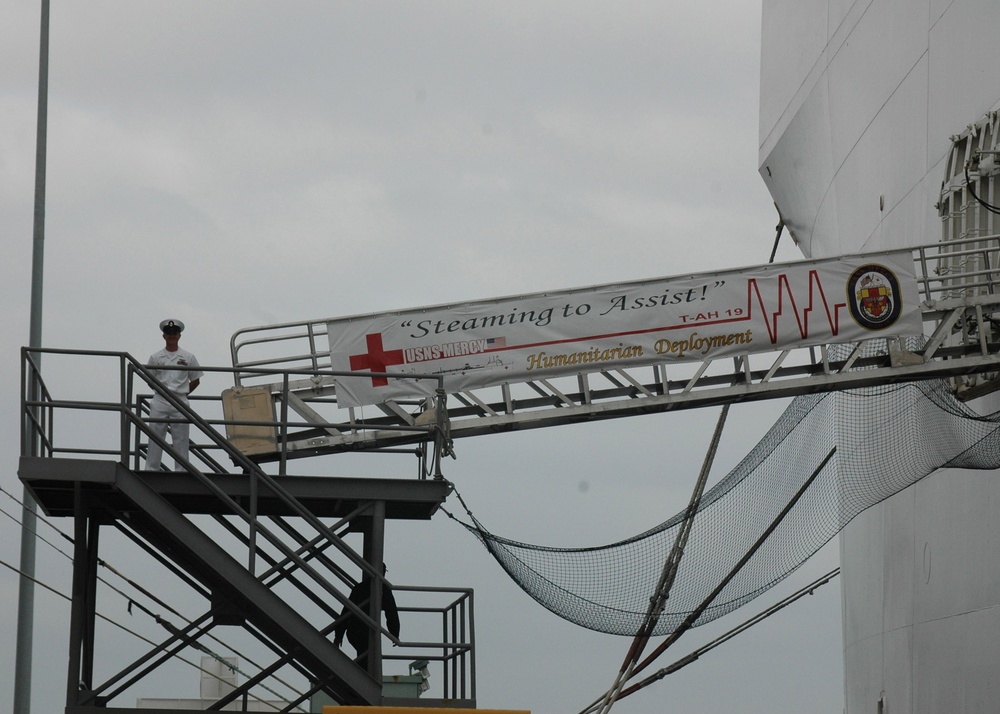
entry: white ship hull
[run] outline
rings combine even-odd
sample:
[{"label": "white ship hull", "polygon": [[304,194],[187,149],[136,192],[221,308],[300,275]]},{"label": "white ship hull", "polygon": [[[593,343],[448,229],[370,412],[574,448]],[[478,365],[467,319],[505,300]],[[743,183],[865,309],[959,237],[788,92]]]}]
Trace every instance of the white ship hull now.
[{"label": "white ship hull", "polygon": [[[942,237],[942,220],[937,211],[953,137],[1000,106],[1000,77],[996,70],[996,32],[1000,25],[1000,4],[993,0],[923,0],[918,2],[805,0],[765,0],[763,14],[759,169],[791,233],[806,256],[819,257],[932,243]],[[994,712],[1000,699],[1000,679],[993,674],[1000,664],[1000,561],[994,554],[1000,531],[994,504],[1000,503],[1000,473],[944,470],[857,517],[841,535],[846,712]],[[1000,403],[994,396],[977,405],[980,410],[996,410]]]}]

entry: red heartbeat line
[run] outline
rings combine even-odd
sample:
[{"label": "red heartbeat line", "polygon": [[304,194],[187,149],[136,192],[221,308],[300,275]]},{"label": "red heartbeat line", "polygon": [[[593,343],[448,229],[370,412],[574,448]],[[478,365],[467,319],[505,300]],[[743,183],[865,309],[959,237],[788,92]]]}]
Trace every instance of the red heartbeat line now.
[{"label": "red heartbeat line", "polygon": [[847,303],[835,303],[831,306],[825,295],[818,271],[812,269],[809,273],[809,293],[808,306],[800,310],[797,304],[786,274],[779,274],[778,279],[778,302],[776,311],[769,311],[762,296],[756,279],[752,278],[748,280],[748,311],[752,317],[754,297],[762,312],[767,317],[764,321],[771,343],[775,344],[778,340],[778,319],[783,313],[786,293],[797,323],[800,336],[804,339],[809,338],[809,317],[817,303],[816,294],[822,305],[832,335],[836,336],[839,331],[839,314],[841,309],[847,306]]}]

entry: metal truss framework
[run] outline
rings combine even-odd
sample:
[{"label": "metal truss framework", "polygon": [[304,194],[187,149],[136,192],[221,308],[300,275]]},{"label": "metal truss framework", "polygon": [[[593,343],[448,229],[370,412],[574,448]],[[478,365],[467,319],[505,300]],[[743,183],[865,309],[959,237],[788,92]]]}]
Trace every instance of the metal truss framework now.
[{"label": "metal truss framework", "polygon": [[[368,408],[337,409],[325,319],[240,330],[230,340],[237,395],[248,389],[271,393],[281,414],[297,413],[300,421],[277,420],[267,446],[253,456],[260,461],[342,451],[381,449],[427,440],[418,430],[439,417],[426,411],[443,408],[444,416],[438,423],[449,439],[588,421],[916,380],[948,378],[962,398],[972,398],[997,388],[995,374],[1000,368],[997,315],[1000,311],[1000,235],[961,238],[913,249],[926,335],[924,341],[874,337],[858,344],[808,347],[682,364],[658,364],[642,368],[581,371],[575,376],[531,380],[449,394],[444,408],[441,399],[391,402]],[[275,384],[270,369],[295,369],[306,378]]]}]

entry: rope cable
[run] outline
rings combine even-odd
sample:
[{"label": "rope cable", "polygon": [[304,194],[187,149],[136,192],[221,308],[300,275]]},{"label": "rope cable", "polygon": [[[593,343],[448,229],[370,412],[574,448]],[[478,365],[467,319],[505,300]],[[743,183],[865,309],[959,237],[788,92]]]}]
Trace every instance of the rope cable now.
[{"label": "rope cable", "polygon": [[[632,678],[639,660],[664,609],[677,572],[704,489],[729,413],[729,402],[721,410],[712,439],[685,515],[655,591],[647,617],[637,633],[621,668],[612,687],[607,693],[600,709],[601,714],[607,714],[620,696],[623,685]],[[775,228],[775,236],[768,263],[774,262],[785,224],[779,210],[779,221]]]},{"label": "rope cable", "polygon": [[992,205],[979,197],[972,185],[972,181],[970,177],[968,164],[966,164],[964,171],[967,187],[971,196],[975,200],[992,213],[996,214],[1000,214],[1000,208]]},{"label": "rope cable", "polygon": [[619,697],[625,683],[630,680],[658,621],[665,607],[694,521],[721,438],[722,431],[726,423],[729,411],[729,404],[725,404],[720,412],[712,438],[682,522],[658,582],[645,619],[635,636],[624,661],[611,688],[607,692],[599,710],[603,714],[609,712]]},{"label": "rope cable", "polygon": [[[629,694],[634,693],[694,662],[706,653],[730,640],[806,596],[814,594],[815,590],[828,583],[840,573],[841,569],[837,568],[788,596],[772,606],[746,620],[736,627],[671,664],[640,681],[630,688]],[[620,698],[628,696],[624,692]]]}]

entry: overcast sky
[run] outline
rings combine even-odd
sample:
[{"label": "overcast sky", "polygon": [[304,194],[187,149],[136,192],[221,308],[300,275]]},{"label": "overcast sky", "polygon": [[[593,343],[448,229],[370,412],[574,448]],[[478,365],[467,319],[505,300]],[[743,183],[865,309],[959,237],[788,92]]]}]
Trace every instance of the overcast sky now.
[{"label": "overcast sky", "polygon": [[[181,343],[208,365],[228,366],[228,339],[239,328],[666,275],[679,275],[767,262],[778,217],[757,170],[760,2],[732,0],[701,3],[597,2],[319,2],[55,0],[52,13],[43,343],[47,346],[125,351],[144,358],[160,346],[158,321],[173,316],[189,324]],[[559,547],[598,545],[644,531],[685,507],[717,414],[706,410],[460,441],[445,471],[488,529],[516,540]],[[587,632],[545,611],[512,583],[473,538],[445,517],[388,531],[391,581],[475,587],[480,707],[577,712],[610,684],[629,644],[626,639]],[[843,709],[839,585],[835,584],[618,707],[622,712],[839,712]],[[7,0],[0,25],[0,266],[5,308],[0,314],[0,486],[17,497],[19,347],[28,342],[39,14],[37,2]],[[69,607],[59,597],[38,592],[33,711],[56,711],[63,705]],[[664,665],[837,564],[835,542],[773,594],[683,639]],[[713,480],[741,458],[779,413],[780,403],[734,408]],[[17,577],[4,567],[0,577],[0,671],[0,712],[10,711]],[[409,475],[410,462],[329,457],[312,469],[331,475]],[[38,577],[68,593],[68,563],[41,545]],[[20,528],[6,516],[0,519],[0,560],[16,565]],[[190,671],[164,695],[197,696],[198,674]],[[202,390],[219,393],[230,384],[209,375]],[[109,601],[108,614],[130,621],[122,602]],[[790,240],[781,246],[779,261],[799,258]],[[0,508],[19,516],[15,502],[0,493]],[[49,378],[68,382],[84,376],[65,372]]]}]

